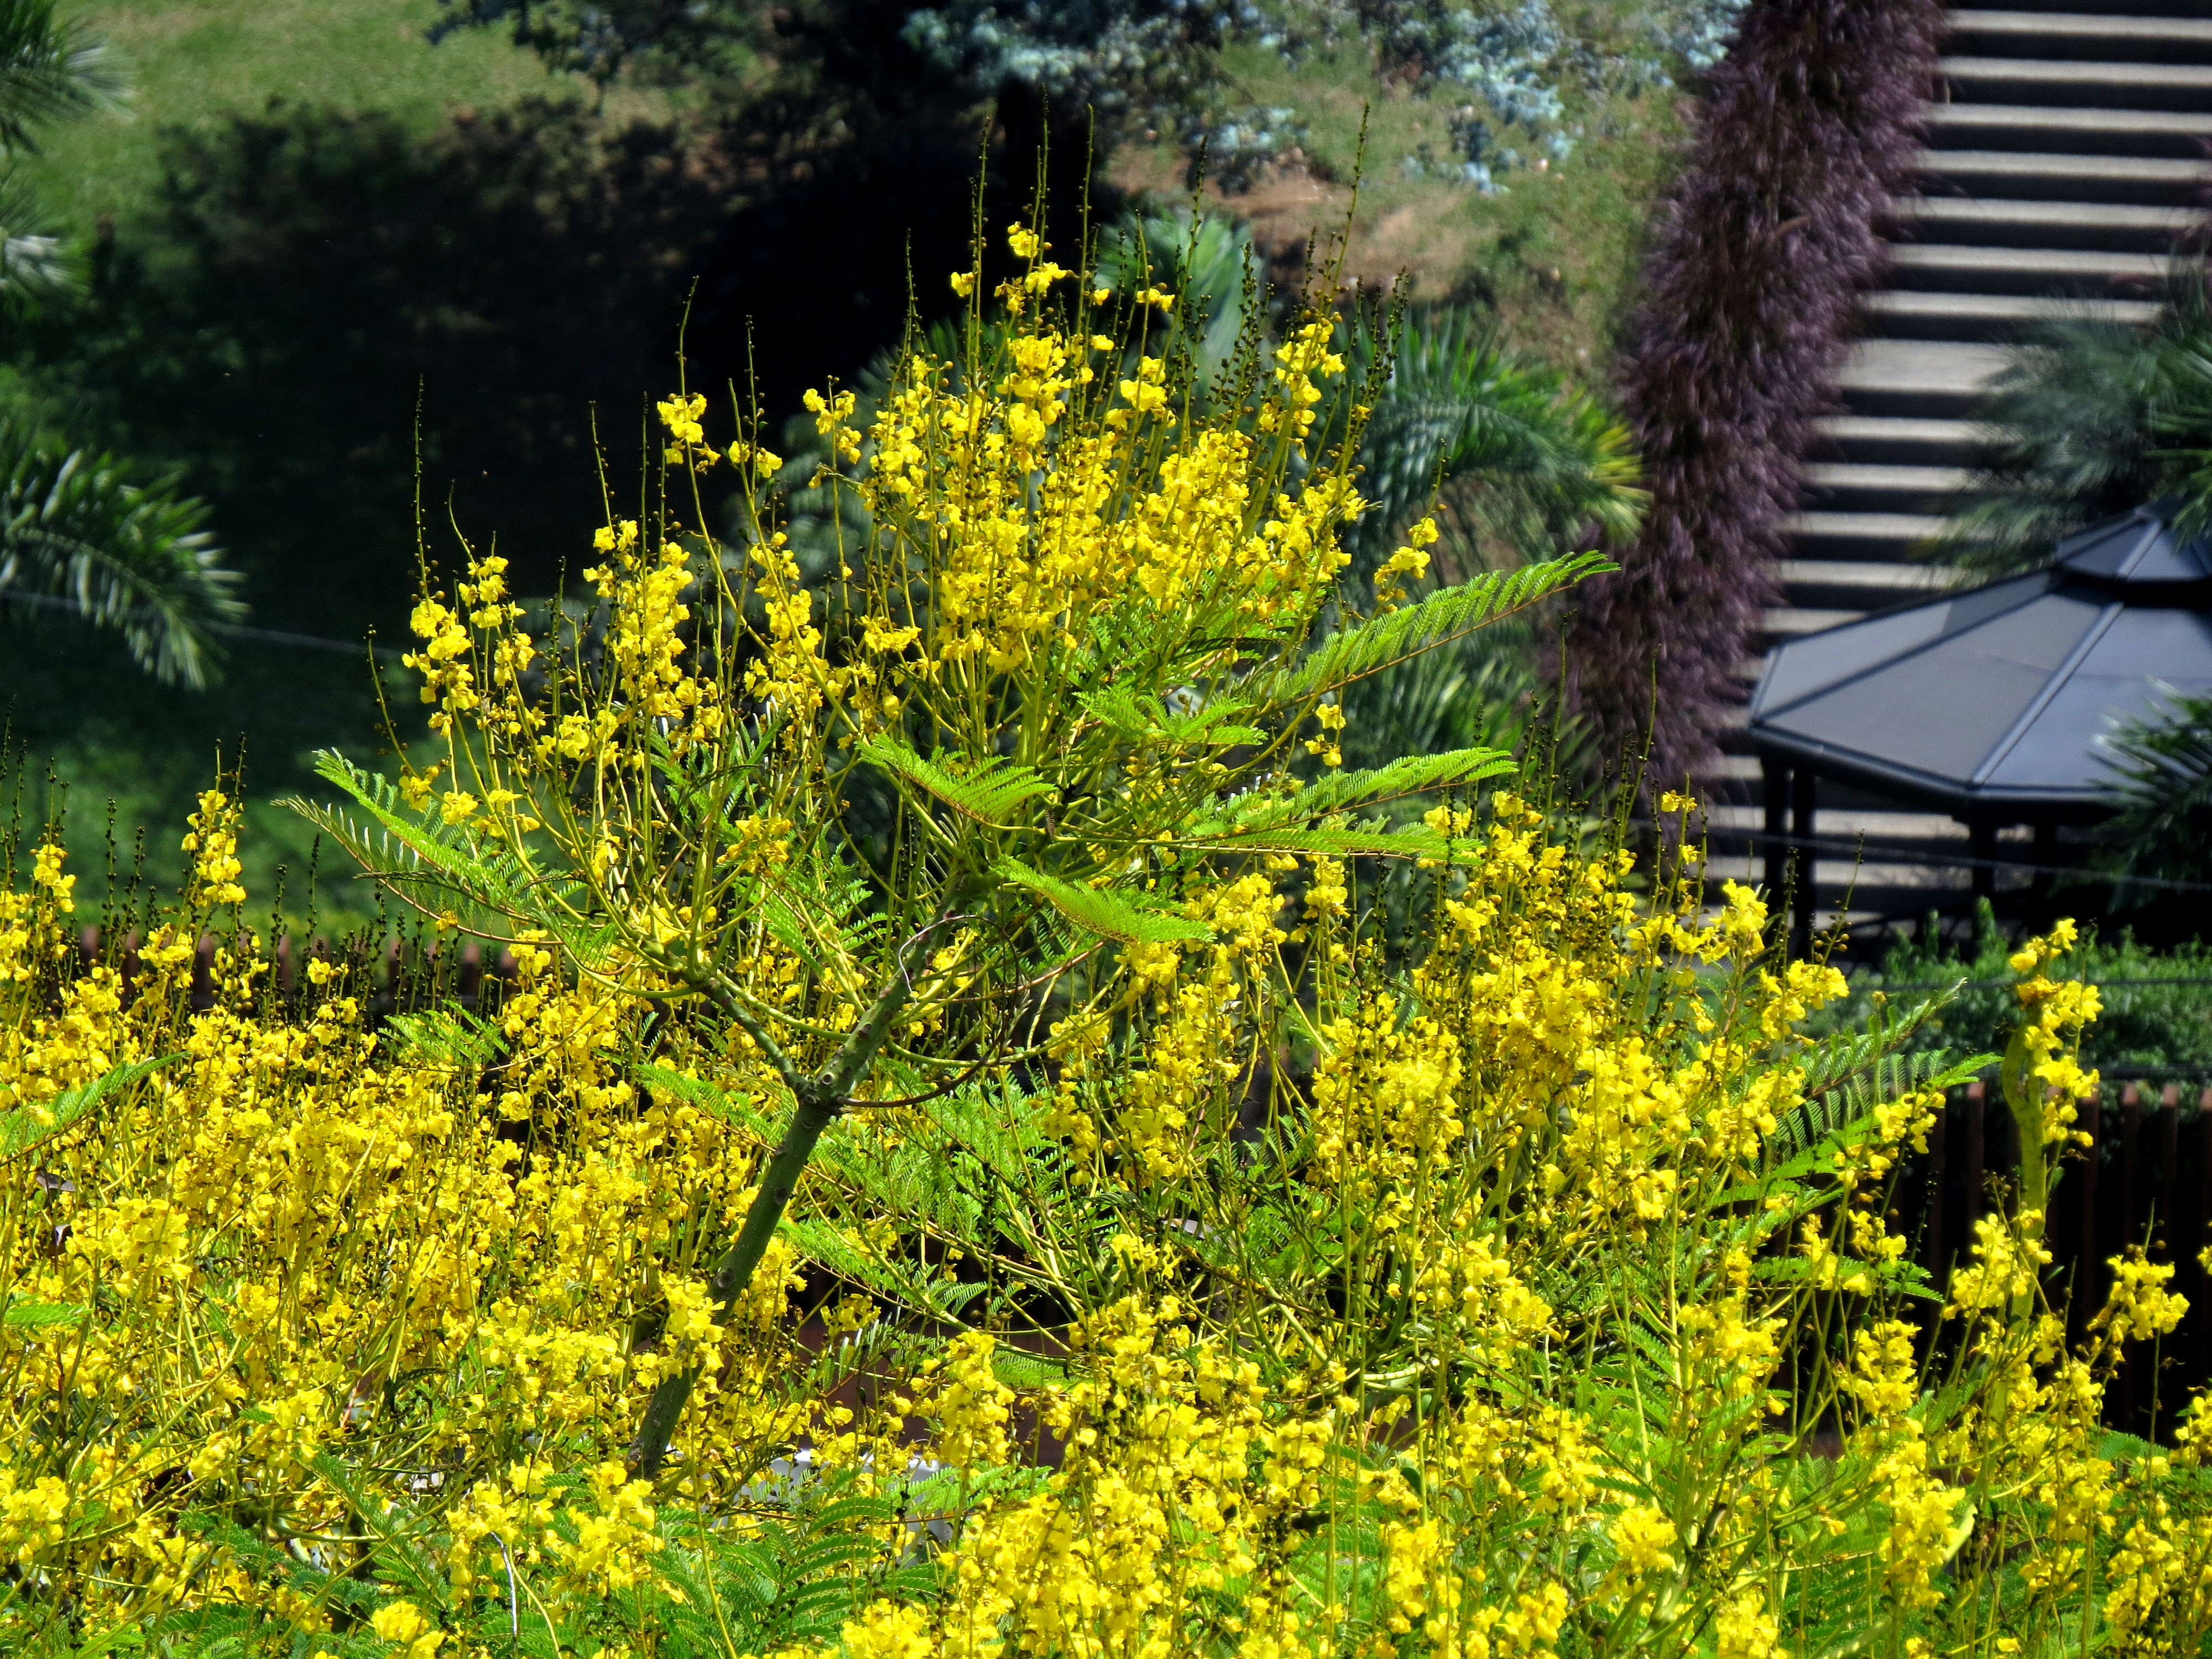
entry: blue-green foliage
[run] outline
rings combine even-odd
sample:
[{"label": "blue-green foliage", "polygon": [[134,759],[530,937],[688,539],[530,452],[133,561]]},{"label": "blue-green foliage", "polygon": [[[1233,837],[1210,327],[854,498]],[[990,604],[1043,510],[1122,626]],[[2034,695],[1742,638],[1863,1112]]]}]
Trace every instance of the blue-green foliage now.
[{"label": "blue-green foliage", "polygon": [[1298,21],[1272,34],[1291,57],[1310,44],[1357,38],[1370,52],[1386,80],[1452,106],[1443,153],[1426,149],[1402,159],[1404,168],[1418,175],[1455,179],[1486,192],[1500,187],[1500,176],[1536,161],[1565,161],[1583,128],[1578,110],[1596,96],[1666,88],[1719,61],[1745,0],[1674,0],[1642,8],[1626,27],[1607,26],[1583,11],[1540,0],[1325,0],[1319,5],[1290,4],[1284,14]]}]

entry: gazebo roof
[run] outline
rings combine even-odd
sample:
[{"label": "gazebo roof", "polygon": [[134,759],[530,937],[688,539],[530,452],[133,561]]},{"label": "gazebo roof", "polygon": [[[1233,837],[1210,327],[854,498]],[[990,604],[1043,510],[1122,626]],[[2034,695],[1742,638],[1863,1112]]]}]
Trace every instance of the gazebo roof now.
[{"label": "gazebo roof", "polygon": [[2119,723],[2156,715],[2170,691],[2212,694],[2212,538],[2177,536],[2172,504],[2162,502],[2100,524],[2058,544],[2051,568],[1917,603],[1785,642],[1771,650],[1750,707],[1751,736],[1759,750],[1969,816],[2076,817],[2098,813],[2112,775],[2098,739]]}]

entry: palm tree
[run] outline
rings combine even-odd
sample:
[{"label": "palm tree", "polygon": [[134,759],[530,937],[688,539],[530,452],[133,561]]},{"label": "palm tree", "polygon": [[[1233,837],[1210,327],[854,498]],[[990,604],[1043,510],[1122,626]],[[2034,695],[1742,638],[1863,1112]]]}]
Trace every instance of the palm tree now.
[{"label": "palm tree", "polygon": [[1354,556],[1376,555],[1436,499],[1448,507],[1463,560],[1547,556],[1565,541],[1598,532],[1613,538],[1632,533],[1643,509],[1638,463],[1626,428],[1592,397],[1553,370],[1508,350],[1487,320],[1462,307],[1404,313],[1355,337],[1346,383],[1363,386],[1376,357],[1388,351],[1388,375],[1372,404],[1360,451],[1363,495],[1373,504],[1353,532]]},{"label": "palm tree", "polygon": [[2157,716],[2129,723],[2103,739],[2116,773],[2109,794],[2116,813],[2099,831],[2104,855],[2099,862],[2124,878],[2114,891],[2115,908],[2139,908],[2168,896],[2162,889],[2138,884],[2142,881],[2212,883],[2212,696],[2174,695]]},{"label": "palm tree", "polygon": [[2184,526],[2197,528],[2212,509],[2212,289],[2202,260],[2179,261],[2161,314],[2148,328],[2068,318],[2049,323],[2016,350],[1985,398],[1979,418],[1996,440],[1991,459],[1975,482],[1978,498],[1957,517],[1936,550],[1938,556],[1972,570],[2002,574],[2039,567],[2058,539],[2100,519],[2175,492],[2190,499]]},{"label": "palm tree", "polygon": [[[0,419],[0,606],[18,612],[55,612],[119,632],[136,662],[164,681],[200,686],[211,676],[216,653],[211,637],[242,616],[234,574],[223,567],[207,526],[209,507],[181,492],[173,476],[139,480],[117,459],[51,441],[29,423]],[[0,313],[14,314],[74,299],[82,290],[81,270],[64,239],[48,228],[35,193],[13,166],[13,156],[35,152],[39,128],[118,107],[128,89],[122,66],[106,45],[79,23],[58,17],[54,0],[0,0]]]}]

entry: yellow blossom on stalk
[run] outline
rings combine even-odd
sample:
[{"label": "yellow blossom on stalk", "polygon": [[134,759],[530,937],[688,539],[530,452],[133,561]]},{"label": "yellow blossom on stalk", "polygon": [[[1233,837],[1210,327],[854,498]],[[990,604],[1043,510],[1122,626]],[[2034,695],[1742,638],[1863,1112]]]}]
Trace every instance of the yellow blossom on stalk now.
[{"label": "yellow blossom on stalk", "polygon": [[1431,559],[1426,550],[1438,539],[1439,532],[1433,518],[1425,518],[1406,532],[1406,542],[1379,567],[1375,578],[1377,603],[1387,610],[1402,603],[1408,581],[1417,581],[1427,574]]},{"label": "yellow blossom on stalk", "polygon": [[64,915],[74,911],[73,890],[77,878],[72,874],[64,874],[63,867],[66,855],[64,849],[56,843],[50,842],[40,845],[34,854],[32,878],[34,885],[46,890],[55,909]]},{"label": "yellow blossom on stalk", "polygon": [[428,1617],[413,1602],[400,1601],[382,1604],[371,1617],[370,1625],[376,1636],[410,1659],[433,1659],[445,1637],[433,1626]]},{"label": "yellow blossom on stalk", "polygon": [[199,795],[198,811],[187,818],[191,829],[180,843],[181,850],[193,856],[190,892],[199,902],[216,906],[243,903],[246,894],[238,880],[244,866],[236,855],[238,811],[222,791],[210,789]]},{"label": "yellow blossom on stalk", "polygon": [[1609,1534],[1623,1568],[1636,1577],[1672,1570],[1675,1561],[1670,1552],[1679,1537],[1677,1528],[1660,1510],[1650,1505],[1633,1505],[1620,1511],[1614,1518]]}]

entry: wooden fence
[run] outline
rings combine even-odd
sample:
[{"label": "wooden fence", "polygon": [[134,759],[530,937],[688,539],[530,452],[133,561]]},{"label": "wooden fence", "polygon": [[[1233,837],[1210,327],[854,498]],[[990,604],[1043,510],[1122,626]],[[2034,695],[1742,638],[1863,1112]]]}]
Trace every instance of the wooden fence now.
[{"label": "wooden fence", "polygon": [[[2111,1287],[2110,1261],[2134,1244],[2176,1269],[2170,1288],[2188,1298],[2190,1311],[2172,1335],[2136,1352],[2107,1391],[2107,1419],[2112,1425],[2150,1438],[2171,1430],[2174,1413],[2193,1389],[2212,1380],[2212,1279],[2197,1257],[2212,1241],[2212,1086],[2191,1092],[2171,1082],[2156,1091],[2125,1085],[2114,1098],[2094,1097],[2082,1106],[2078,1127],[2093,1139],[2088,1149],[2068,1155],[2052,1194],[2045,1240],[2052,1259],[2045,1279],[2051,1302],[2066,1311],[2069,1335],[2078,1341]],[[1998,1209],[2018,1165],[2017,1138],[2008,1109],[1995,1090],[1977,1082],[1954,1095],[1928,1135],[1928,1152],[1907,1159],[1893,1197],[1890,1224],[1912,1240],[1915,1257],[1941,1286],[1972,1250],[1974,1221]]]},{"label": "wooden fence", "polygon": [[[369,970],[365,989],[356,991],[372,1027],[391,1014],[456,1002],[471,1011],[493,1005],[516,973],[512,953],[503,948],[489,952],[475,939],[450,943],[429,933],[425,936],[392,936],[378,944],[359,937],[335,943],[319,939],[302,947],[288,936],[280,937],[268,953],[270,990],[286,1001],[299,994],[305,962],[314,957],[346,962]],[[191,1006],[202,1012],[215,1004],[214,962],[218,941],[205,933],[197,942],[191,976]],[[126,935],[114,964],[124,980],[126,998],[141,976],[136,934]],[[80,968],[88,971],[102,956],[100,929],[88,926],[78,937]]]}]

